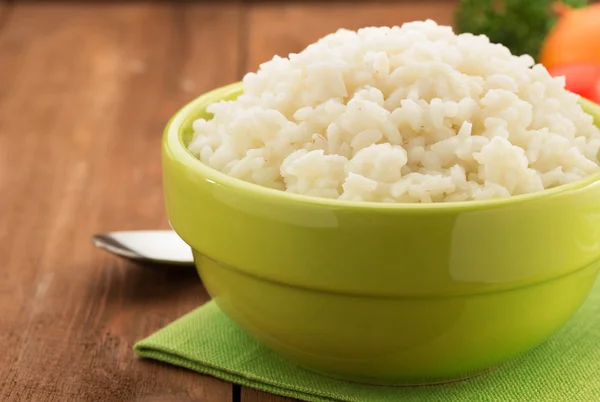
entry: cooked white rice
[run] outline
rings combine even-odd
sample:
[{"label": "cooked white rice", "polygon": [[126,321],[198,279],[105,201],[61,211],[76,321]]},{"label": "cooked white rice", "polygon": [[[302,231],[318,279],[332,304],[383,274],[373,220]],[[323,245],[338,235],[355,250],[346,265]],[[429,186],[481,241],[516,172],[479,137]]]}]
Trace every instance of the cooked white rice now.
[{"label": "cooked white rice", "polygon": [[364,28],[357,31],[341,30],[327,36],[288,58],[275,57],[243,78],[244,93],[236,100],[212,104],[207,109],[215,118],[194,121],[194,136],[188,149],[208,166],[234,177],[263,186],[306,195],[357,201],[402,202],[432,202],[488,199],[534,192],[574,181],[599,171],[600,131],[578,104],[578,96],[564,89],[564,78],[553,78],[528,55],[516,57],[504,46],[490,43],[487,37],[468,34],[455,35],[451,28],[428,20],[395,27]]}]

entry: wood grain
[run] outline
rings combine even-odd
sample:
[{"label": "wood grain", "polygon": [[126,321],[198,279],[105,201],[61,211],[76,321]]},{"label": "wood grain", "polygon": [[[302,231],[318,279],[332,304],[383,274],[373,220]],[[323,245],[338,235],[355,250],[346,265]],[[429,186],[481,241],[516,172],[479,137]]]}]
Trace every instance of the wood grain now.
[{"label": "wood grain", "polygon": [[[91,247],[89,236],[94,233],[120,229],[166,228],[161,185],[160,160],[160,133],[167,119],[183,104],[204,91],[240,79],[242,74],[275,55],[298,51],[317,38],[340,27],[355,28],[367,25],[391,25],[414,19],[433,18],[442,23],[449,23],[454,5],[446,1],[417,3],[403,2],[350,3],[240,3],[132,2],[88,3],[0,2],[0,296],[0,401],[231,401],[232,385],[180,369],[134,358],[132,344],[208,299],[194,271],[157,271],[123,262]],[[291,401],[242,387],[242,401]]]},{"label": "wood grain", "polygon": [[137,359],[132,352],[132,344],[208,299],[194,271],[169,272],[138,267],[116,259],[90,246],[91,234],[116,229],[166,228],[160,172],[160,136],[166,120],[177,108],[200,92],[238,79],[238,24],[241,12],[238,5],[139,3],[121,4],[16,2],[0,31],[0,325],[0,401],[231,401],[231,384],[183,370]]},{"label": "wood grain", "polygon": [[2,29],[2,24],[4,21],[7,14],[8,14],[9,6],[8,0],[0,0],[0,29]]},{"label": "wood grain", "polygon": [[340,28],[356,29],[367,26],[388,26],[399,25],[405,22],[430,18],[441,24],[451,25],[456,2],[452,1],[414,1],[412,2],[363,2],[359,3],[337,2],[305,3],[300,2],[253,4],[249,12],[248,21],[248,56],[246,66],[247,71],[256,70],[260,63],[269,60],[275,55],[286,56],[292,52],[298,52],[319,38]]}]

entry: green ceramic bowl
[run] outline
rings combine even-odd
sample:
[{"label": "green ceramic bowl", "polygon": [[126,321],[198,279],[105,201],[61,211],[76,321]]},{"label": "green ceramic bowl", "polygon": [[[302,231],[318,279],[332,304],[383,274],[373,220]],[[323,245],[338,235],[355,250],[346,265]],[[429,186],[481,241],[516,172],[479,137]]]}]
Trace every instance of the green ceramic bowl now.
[{"label": "green ceramic bowl", "polygon": [[[600,256],[600,175],[543,192],[497,200],[423,205],[344,202],[296,195],[261,187],[231,178],[204,165],[185,149],[192,134],[191,124],[196,118],[206,117],[205,106],[217,100],[235,98],[241,91],[240,83],[202,95],[179,111],[166,127],[163,146],[164,184],[168,216],[174,230],[192,247],[199,274],[220,308],[247,333],[297,365],[335,378],[374,384],[412,384],[442,382],[465,377],[489,368],[539,345],[559,329],[583,303],[597,275]],[[585,102],[586,111],[600,116],[599,106]]]}]

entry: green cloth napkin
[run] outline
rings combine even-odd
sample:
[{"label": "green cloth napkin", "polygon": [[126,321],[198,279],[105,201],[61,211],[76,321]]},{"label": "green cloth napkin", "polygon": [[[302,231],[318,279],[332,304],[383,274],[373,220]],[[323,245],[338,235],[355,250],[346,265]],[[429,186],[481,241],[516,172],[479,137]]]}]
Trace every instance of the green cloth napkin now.
[{"label": "green cloth napkin", "polygon": [[329,379],[309,372],[288,363],[247,336],[221,312],[214,303],[210,302],[186,315],[149,337],[136,344],[134,350],[141,356],[183,367],[228,381],[272,393],[308,401],[347,401],[366,402],[409,401],[469,401],[512,401],[535,402],[581,401],[585,402],[600,401],[600,281],[598,281],[585,304],[565,327],[547,342],[533,351],[494,370],[469,380],[444,385],[413,387],[388,387],[366,386]]}]

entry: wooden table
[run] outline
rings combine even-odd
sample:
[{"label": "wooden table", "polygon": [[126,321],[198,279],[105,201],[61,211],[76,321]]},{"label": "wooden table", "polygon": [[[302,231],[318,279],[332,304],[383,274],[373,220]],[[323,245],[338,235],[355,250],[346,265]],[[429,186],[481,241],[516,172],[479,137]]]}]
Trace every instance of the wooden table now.
[{"label": "wooden table", "polygon": [[157,2],[97,2],[0,2],[0,401],[256,401],[284,401],[279,398],[177,368],[138,359],[132,352],[132,344],[209,299],[194,271],[173,272],[147,269],[124,262],[92,247],[91,234],[113,230],[167,228],[161,188],[160,143],[162,129],[169,117],[182,105],[207,90],[236,80],[276,54],[285,55],[340,27],[353,28],[369,25],[396,25],[409,20],[431,18],[449,25],[455,5],[453,1],[296,3],[273,2],[263,3],[225,1],[209,3]]}]

